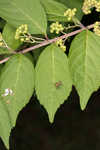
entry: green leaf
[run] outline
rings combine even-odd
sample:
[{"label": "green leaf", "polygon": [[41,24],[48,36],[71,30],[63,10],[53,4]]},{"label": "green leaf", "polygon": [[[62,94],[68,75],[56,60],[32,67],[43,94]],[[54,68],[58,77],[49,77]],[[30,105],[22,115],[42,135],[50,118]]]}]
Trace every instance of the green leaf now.
[{"label": "green leaf", "polygon": [[1,48],[0,46],[0,55],[7,54],[11,54],[12,52],[12,50],[8,50],[8,49],[3,47]]},{"label": "green leaf", "polygon": [[10,49],[8,51],[8,48],[2,47],[0,47],[0,53],[1,55],[6,54],[10,54],[19,47],[22,43],[21,41],[17,40],[15,40],[15,35],[16,29],[14,27],[7,23],[4,27],[4,29],[2,35],[3,39],[7,45]]},{"label": "green leaf", "polygon": [[[20,111],[29,101],[30,97],[31,97],[34,90],[34,67],[32,61],[27,57],[21,54],[17,54],[17,55],[12,56],[2,69],[0,79],[0,135],[2,138],[7,148],[9,148],[9,137],[11,129],[15,126],[17,116]],[[9,93],[8,91],[8,95],[6,95],[7,91],[6,93],[5,89],[9,91],[12,93]]]},{"label": "green leaf", "polygon": [[0,64],[0,73],[1,75],[1,71],[4,65],[5,64]]},{"label": "green leaf", "polygon": [[60,106],[69,95],[72,87],[72,83],[70,77],[67,57],[64,53],[60,48],[53,44],[53,45],[48,46],[41,54],[37,63],[35,71],[35,87],[37,96],[40,102],[46,109],[48,113],[50,122],[53,122],[55,113],[56,113],[58,107],[60,107]]},{"label": "green leaf", "polygon": [[3,38],[7,44],[9,48],[10,47],[12,50],[16,50],[21,44],[22,43],[18,40],[15,40],[15,35],[16,29],[12,26],[7,23],[5,26],[2,34]]},{"label": "green leaf", "polygon": [[60,3],[53,0],[41,0],[42,5],[43,5],[47,15],[47,19],[50,21],[61,21],[66,22],[67,20],[65,16],[64,18],[64,13],[67,9],[68,8],[64,5]]},{"label": "green leaf", "polygon": [[34,60],[34,64],[36,64],[39,57],[41,53],[44,49],[44,47],[41,47],[37,49],[32,51]]},{"label": "green leaf", "polygon": [[58,2],[62,2],[60,3],[64,4],[69,8],[77,8],[76,18],[77,17],[80,21],[82,19],[83,13],[81,7],[82,9],[82,5],[84,1],[85,0],[55,0]]},{"label": "green leaf", "polygon": [[19,26],[22,24],[28,24],[29,30],[30,33],[37,34],[46,34],[46,30],[47,24],[46,17],[43,7],[41,5],[39,0],[0,0],[0,17],[2,17],[4,19],[10,24],[17,28]]},{"label": "green leaf", "polygon": [[82,32],[76,36],[71,45],[69,55],[69,66],[71,71],[73,82],[78,92],[80,97],[80,101],[81,109],[84,110],[92,93],[98,89],[100,85],[100,37],[99,37],[90,31],[87,30]]}]

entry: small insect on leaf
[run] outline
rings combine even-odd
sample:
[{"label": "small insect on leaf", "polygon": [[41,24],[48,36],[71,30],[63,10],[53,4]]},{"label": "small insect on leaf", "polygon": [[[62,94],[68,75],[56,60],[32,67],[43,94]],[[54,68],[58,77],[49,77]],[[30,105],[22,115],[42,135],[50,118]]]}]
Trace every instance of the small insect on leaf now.
[{"label": "small insect on leaf", "polygon": [[55,83],[56,88],[60,87],[62,84],[62,83],[63,82],[59,81]]},{"label": "small insect on leaf", "polygon": [[4,96],[13,95],[13,91],[11,89],[7,88],[7,90],[6,88],[4,94],[1,95]]}]

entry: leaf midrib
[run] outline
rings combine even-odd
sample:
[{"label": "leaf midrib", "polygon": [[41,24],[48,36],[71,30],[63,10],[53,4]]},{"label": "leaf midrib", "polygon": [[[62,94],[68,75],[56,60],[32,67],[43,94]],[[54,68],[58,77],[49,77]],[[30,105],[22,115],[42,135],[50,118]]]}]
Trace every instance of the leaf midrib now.
[{"label": "leaf midrib", "polygon": [[[85,52],[84,63],[85,61],[84,66],[84,74],[85,72],[84,79],[84,91],[86,90],[85,85],[86,85],[86,81],[87,75],[86,77],[87,73],[86,75],[87,69],[87,51],[88,39],[88,31],[84,31],[86,32],[85,35],[86,33],[85,44]],[[86,93],[86,92],[82,92],[85,93]]]},{"label": "leaf midrib", "polygon": [[[19,63],[17,69],[16,79],[13,90],[14,90],[14,99],[16,103],[17,95],[16,97],[17,89],[17,85],[19,80],[19,76],[22,64],[22,61],[21,56],[16,56],[20,58],[16,58],[20,60],[16,60],[20,62],[17,63]],[[15,107],[11,108],[14,109],[14,108]],[[14,126],[14,121],[13,124]]]},{"label": "leaf midrib", "polygon": [[55,82],[55,59],[53,47],[51,51],[52,51],[52,81],[54,85]]}]

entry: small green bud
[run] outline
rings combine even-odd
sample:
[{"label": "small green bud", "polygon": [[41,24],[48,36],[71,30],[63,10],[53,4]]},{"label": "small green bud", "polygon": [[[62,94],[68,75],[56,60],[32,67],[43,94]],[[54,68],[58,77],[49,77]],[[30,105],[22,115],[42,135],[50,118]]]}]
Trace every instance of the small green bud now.
[{"label": "small green bud", "polygon": [[67,9],[64,13],[64,16],[66,16],[69,22],[70,21],[71,21],[74,16],[75,16],[77,9],[75,8],[71,9]]},{"label": "small green bud", "polygon": [[21,38],[20,41],[23,42],[26,40],[23,38]]},{"label": "small green bud", "polygon": [[94,30],[93,30],[95,34],[98,34],[96,35],[100,36],[100,22],[95,22],[94,26]]},{"label": "small green bud", "polygon": [[58,34],[65,29],[64,28],[61,23],[60,25],[59,22],[55,22],[57,23],[52,23],[50,26],[50,31],[52,34],[55,30],[56,34]]}]

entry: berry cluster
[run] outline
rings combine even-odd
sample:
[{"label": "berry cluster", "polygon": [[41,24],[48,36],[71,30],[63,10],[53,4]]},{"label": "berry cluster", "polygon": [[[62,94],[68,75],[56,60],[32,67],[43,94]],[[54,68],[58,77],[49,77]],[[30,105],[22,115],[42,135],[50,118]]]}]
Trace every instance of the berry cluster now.
[{"label": "berry cluster", "polygon": [[0,33],[0,47],[6,47],[5,43],[2,36],[1,31]]},{"label": "berry cluster", "polygon": [[56,42],[56,43],[65,53],[66,50],[66,46],[64,46],[64,41],[61,39]]},{"label": "berry cluster", "polygon": [[18,40],[18,39],[22,40],[24,38],[19,38],[21,37],[27,33],[28,32],[28,28],[27,24],[22,24],[22,25],[18,27],[20,28],[17,28],[15,36],[15,39]]},{"label": "berry cluster", "polygon": [[58,22],[54,22],[56,23],[52,23],[50,26],[50,31],[52,34],[55,30],[56,34],[58,34],[65,29],[63,28],[65,27],[61,26],[63,25]]},{"label": "berry cluster", "polygon": [[100,22],[96,22],[94,25],[94,33],[98,35],[99,37],[100,35]]},{"label": "berry cluster", "polygon": [[77,10],[78,9],[74,8],[72,9],[68,9],[64,12],[64,16],[66,16],[68,21],[71,21],[75,15]]},{"label": "berry cluster", "polygon": [[82,9],[85,14],[90,14],[91,12],[91,8],[95,7],[97,12],[100,12],[100,0],[99,2],[95,0],[84,0],[83,6]]},{"label": "berry cluster", "polygon": [[3,40],[2,42],[3,38],[2,40],[2,34],[0,32],[0,46],[4,45],[3,44]]},{"label": "berry cluster", "polygon": [[18,27],[20,28],[17,28],[15,35],[15,39],[18,40],[18,39],[22,42],[26,42],[35,43],[35,41],[32,37],[28,32],[28,28],[27,24],[22,24],[22,25]]},{"label": "berry cluster", "polygon": [[98,2],[96,2],[95,7],[97,12],[100,12],[100,1]]}]

